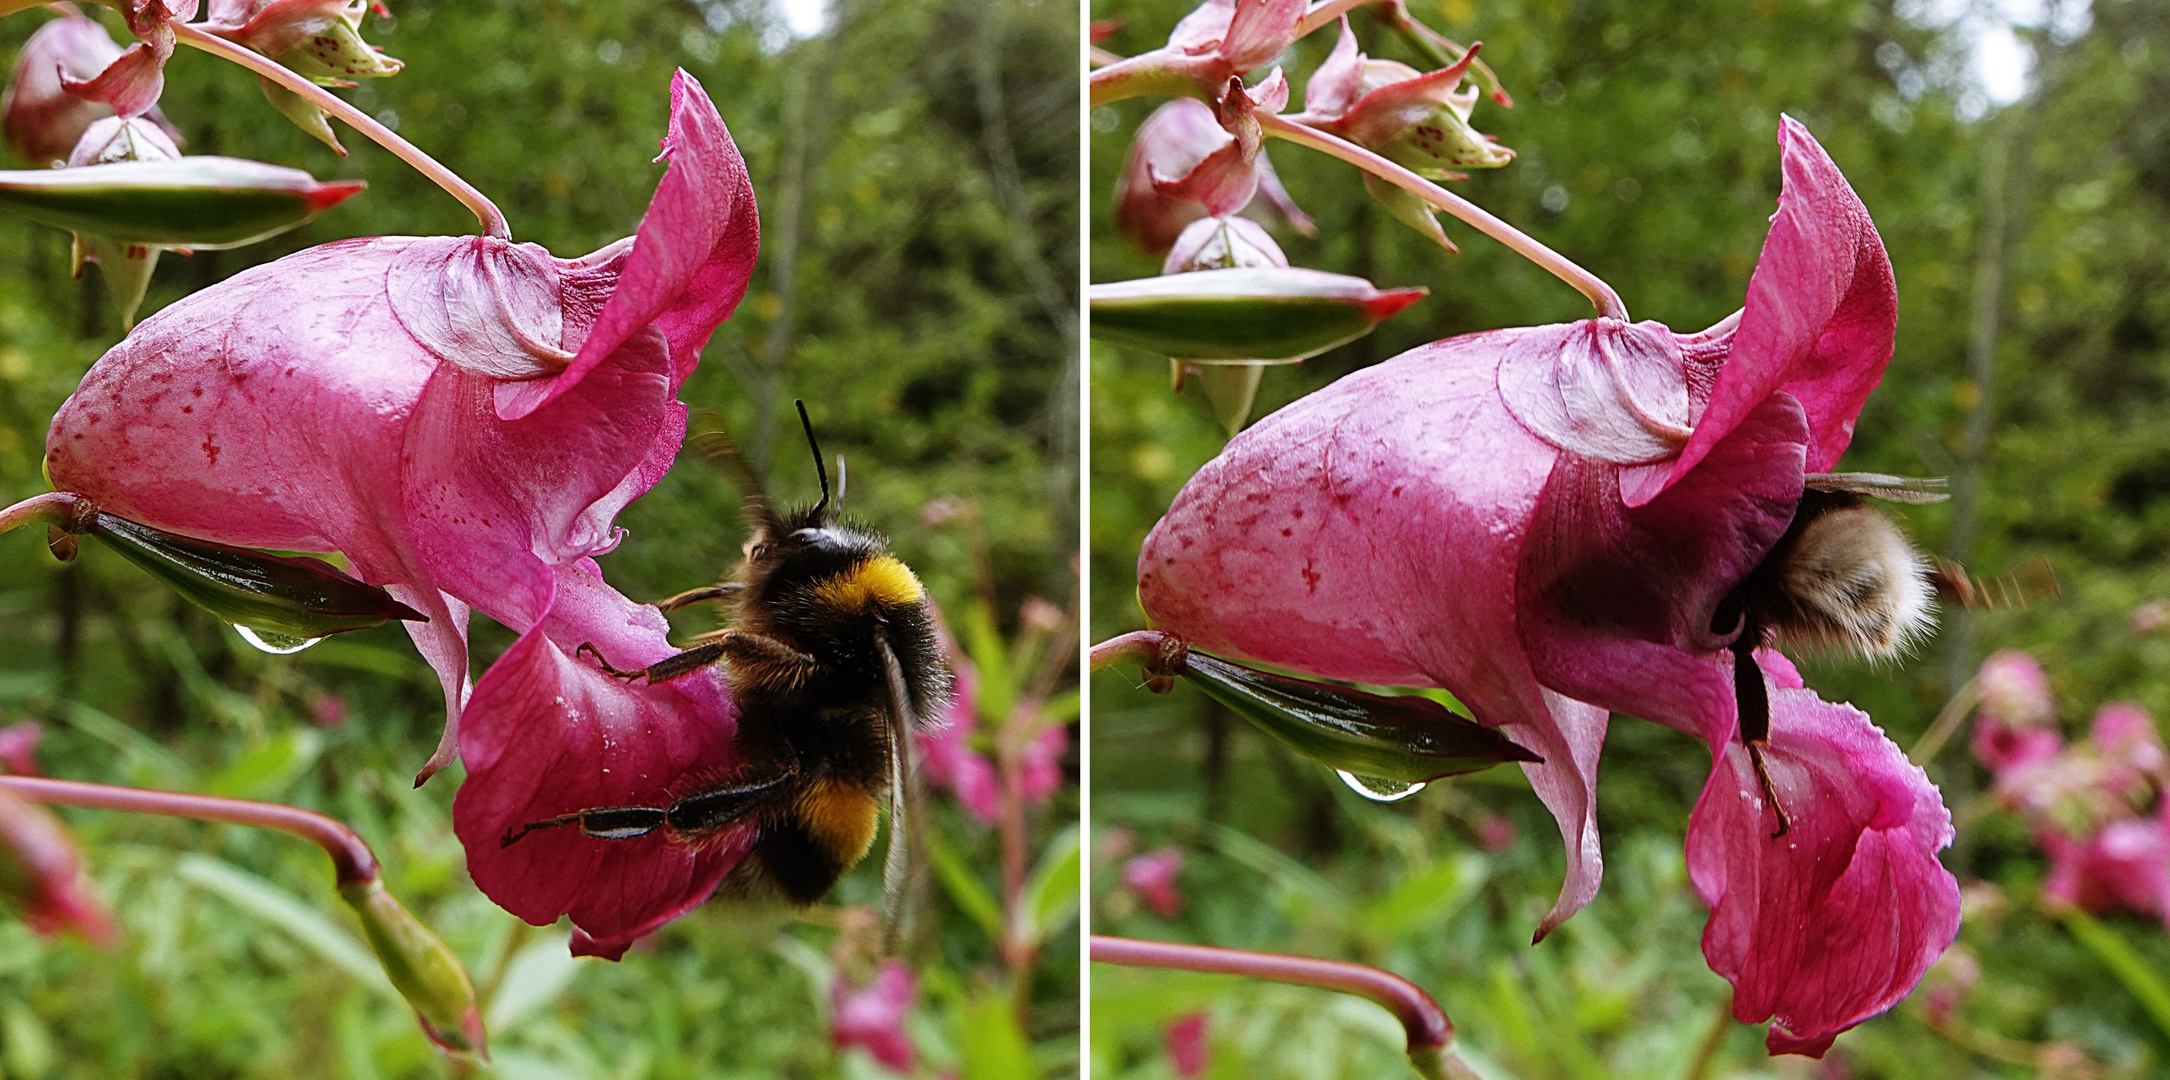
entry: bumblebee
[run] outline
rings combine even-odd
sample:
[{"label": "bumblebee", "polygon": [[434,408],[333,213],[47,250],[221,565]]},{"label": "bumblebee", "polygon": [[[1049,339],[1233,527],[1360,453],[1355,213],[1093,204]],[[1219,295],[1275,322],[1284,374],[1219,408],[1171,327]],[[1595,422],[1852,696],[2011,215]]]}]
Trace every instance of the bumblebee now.
[{"label": "bumblebee", "polygon": [[694,638],[685,650],[641,669],[617,669],[589,643],[577,650],[618,678],[661,683],[722,663],[738,707],[738,745],[749,763],[738,780],[680,796],[668,805],[597,807],[526,825],[501,839],[506,847],[535,830],[577,825],[586,836],[609,841],[656,833],[694,841],[750,820],[758,829],[755,845],[725,887],[749,894],[772,893],[802,906],[816,902],[871,848],[883,799],[888,800],[892,826],[884,881],[893,904],[904,878],[910,732],[945,707],[951,684],[927,594],[914,572],[887,551],[883,537],[841,519],[805,405],[797,404],[820,479],[822,499],[808,509],[779,514],[737,457],[753,529],[733,579],[671,596],[655,605],[664,612],[704,601],[723,601],[731,615],[729,627]]}]

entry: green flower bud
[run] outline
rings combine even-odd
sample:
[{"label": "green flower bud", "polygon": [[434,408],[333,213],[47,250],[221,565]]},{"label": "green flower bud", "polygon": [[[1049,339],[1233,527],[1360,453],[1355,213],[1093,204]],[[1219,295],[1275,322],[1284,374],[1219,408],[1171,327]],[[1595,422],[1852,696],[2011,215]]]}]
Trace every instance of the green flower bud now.
[{"label": "green flower bud", "polygon": [[1094,338],[1129,345],[1196,363],[1295,362],[1367,334],[1380,322],[1427,294],[1424,288],[1380,290],[1362,278],[1294,268],[1256,267],[1199,271],[1091,286],[1089,293]]},{"label": "green flower bud", "polygon": [[96,510],[70,529],[97,536],[114,550],[222,620],[253,631],[262,640],[284,645],[279,638],[307,641],[333,633],[379,625],[390,620],[426,621],[426,617],[393,599],[384,589],[359,582],[320,559],[274,555],[167,533]]},{"label": "green flower bud", "polygon": [[341,895],[358,916],[367,938],[391,982],[416,1010],[417,1018],[431,1040],[448,1051],[487,1058],[486,1041],[476,995],[470,978],[454,952],[382,887],[381,879],[340,885]]},{"label": "green flower bud", "polygon": [[0,171],[0,208],[41,223],[132,244],[211,249],[237,247],[295,228],[366,187],[361,181],[318,182],[305,172],[241,159],[212,156],[194,156],[160,161],[126,161],[75,168]]}]

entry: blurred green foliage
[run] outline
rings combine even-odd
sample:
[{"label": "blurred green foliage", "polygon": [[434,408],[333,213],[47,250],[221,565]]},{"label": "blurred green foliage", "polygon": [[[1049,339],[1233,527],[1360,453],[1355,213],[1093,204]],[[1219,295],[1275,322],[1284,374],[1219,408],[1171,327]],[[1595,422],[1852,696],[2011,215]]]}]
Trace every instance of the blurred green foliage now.
[{"label": "blurred green foliage", "polygon": [[[812,499],[815,481],[789,403],[805,397],[827,451],[851,459],[848,512],[884,532],[950,611],[1010,640],[1026,598],[1067,599],[1075,523],[1076,346],[1077,111],[1075,7],[1046,0],[980,0],[904,5],[835,0],[826,33],[796,39],[760,0],[394,2],[393,18],[368,17],[365,34],[408,67],[345,93],[496,199],[519,238],[573,257],[632,232],[654,187],[672,69],[691,71],[715,98],[752,171],[763,214],[763,254],[751,291],[682,392],[701,423],[726,422],[784,500]],[[95,543],[63,567],[27,532],[0,541],[0,714],[44,721],[43,765],[50,775],[281,800],[351,822],[386,862],[387,884],[460,953],[485,997],[494,1064],[464,1074],[541,1079],[877,1075],[863,1050],[841,1055],[828,1044],[830,947],[843,907],[879,902],[878,857],[802,919],[713,904],[669,926],[617,964],[568,957],[566,928],[529,929],[473,890],[449,824],[457,772],[413,791],[410,778],[434,743],[443,705],[433,677],[395,626],[340,636],[295,657],[267,657]],[[11,1080],[128,1077],[428,1077],[462,1073],[436,1053],[371,964],[318,852],[290,838],[223,826],[65,811],[125,937],[111,955],[0,922],[0,1070]],[[926,1065],[972,1077],[1075,1073],[1078,977],[1074,949],[1047,947],[1024,987],[1008,990],[1000,952],[953,896],[966,885],[1000,896],[998,837],[930,792],[924,822],[965,868],[965,880],[932,893],[929,925],[912,954],[923,996],[910,1024]],[[409,168],[351,131],[343,161],[271,110],[248,73],[183,48],[170,65],[164,107],[196,153],[227,153],[369,182],[371,189],[298,231],[250,248],[162,259],[144,314],[254,264],[341,236],[472,232],[467,211]],[[94,277],[69,281],[67,235],[0,218],[0,494],[10,501],[46,489],[39,465],[47,419],[120,328]],[[603,566],[619,590],[646,599],[714,580],[739,558],[738,490],[692,451],[659,487],[620,518],[631,534]],[[1077,802],[1074,782],[1030,815],[1029,847],[1059,867]],[[0,22],[0,57],[8,58],[47,16],[36,10]],[[512,638],[478,618],[476,671]],[[1043,933],[1075,931],[1061,904],[1045,903]],[[698,610],[681,616],[682,633],[712,628]]]},{"label": "blurred green foliage", "polygon": [[[1868,0],[1749,4],[1685,0],[1410,0],[1411,12],[1456,40],[1481,39],[1517,106],[1478,105],[1473,122],[1519,152],[1516,162],[1450,186],[1612,282],[1636,317],[1699,330],[1738,307],[1778,195],[1776,120],[1785,112],[1806,122],[1860,192],[1893,256],[1901,298],[1896,356],[1842,467],[1980,481],[1954,502],[1903,513],[1924,550],[1959,558],[1977,575],[2035,582],[2027,606],[1946,614],[1945,632],[1901,666],[1809,657],[1803,672],[1826,699],[1855,701],[1907,747],[1988,650],[2021,646],[2045,662],[2069,731],[2111,699],[2170,712],[2170,636],[2135,628],[2134,609],[2170,593],[2170,130],[2170,8],[2145,0],[2098,0],[2076,36],[2020,32],[2038,60],[2031,96],[2004,109],[1970,97],[1963,33],[1925,21],[1931,6]],[[1138,912],[1106,850],[1094,865],[1096,931],[1355,957],[1407,974],[1440,998],[1474,1056],[1520,1077],[1679,1076],[1703,1038],[1719,1039],[1709,1075],[1812,1075],[1798,1062],[1766,1063],[1756,1029],[1712,1024],[1727,990],[1698,954],[1702,910],[1683,874],[1678,847],[1709,758],[1694,740],[1637,720],[1615,721],[1598,782],[1608,875],[1597,901],[1534,949],[1527,938],[1559,885],[1557,829],[1517,773],[1505,769],[1447,782],[1393,806],[1365,802],[1185,689],[1155,699],[1124,669],[1094,676],[1094,826],[1185,848],[1187,911],[1172,924]],[[1971,889],[1960,943],[1980,961],[1981,983],[1961,999],[1957,1040],[1932,1033],[1915,998],[1837,1042],[1855,1077],[2036,1076],[2043,1046],[2079,1064],[2063,1075],[2160,1075],[2170,1041],[2099,959],[2034,904],[2045,861],[2023,825],[1976,802],[1986,782],[1960,738],[1930,770],[1965,825],[1946,861]],[[1433,292],[1368,338],[1265,378],[1256,415],[1421,342],[1478,329],[1586,318],[1587,303],[1535,266],[1449,219],[1461,255],[1447,256],[1370,202],[1350,166],[1269,140],[1275,167],[1320,229],[1316,239],[1274,226],[1292,263]],[[1396,1076],[1399,1039],[1384,1012],[1320,993],[1100,968],[1094,969],[1094,1075],[1167,1076],[1160,1025],[1193,1008],[1210,1008],[1219,1076]],[[1170,395],[1165,359],[1099,345],[1091,353],[1093,639],[1141,626],[1133,585],[1138,544],[1179,487],[1222,443],[1202,394]],[[1159,271],[1115,232],[1108,207],[1132,130],[1158,102],[1140,98],[1091,111],[1092,279],[1105,282]],[[1968,368],[1985,228],[1999,199],[2008,225],[1991,380]],[[1183,0],[1098,0],[1091,15],[1127,21],[1103,46],[1126,56],[1155,46],[1190,5]],[[2170,970],[2161,924],[2118,915],[2102,922],[2142,964]],[[1296,91],[1335,40],[1328,29],[1282,59]],[[1398,40],[1360,13],[1351,22],[1372,55],[1417,61]],[[1503,851],[1479,853],[1478,827],[1498,813],[1520,837]],[[2061,594],[2044,596],[2035,558],[2052,566]],[[1984,408],[1986,440],[1970,448],[1967,422]],[[1380,915],[1400,897],[1418,913]]]}]

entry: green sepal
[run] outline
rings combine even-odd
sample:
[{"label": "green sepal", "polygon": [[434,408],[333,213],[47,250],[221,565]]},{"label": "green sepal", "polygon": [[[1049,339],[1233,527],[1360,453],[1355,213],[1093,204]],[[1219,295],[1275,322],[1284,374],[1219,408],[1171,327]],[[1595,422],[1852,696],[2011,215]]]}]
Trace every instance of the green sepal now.
[{"label": "green sepal", "polygon": [[1424,288],[1380,290],[1362,278],[1303,269],[1270,267],[1206,270],[1095,285],[1089,289],[1092,337],[1195,362],[1285,363],[1298,361],[1365,335],[1381,321],[1427,294]]},{"label": "green sepal", "polygon": [[367,186],[361,181],[318,182],[306,172],[246,160],[214,156],[190,156],[171,160],[119,162],[75,168],[0,171],[0,208],[40,223],[126,243],[219,250],[243,245],[298,227]]},{"label": "green sepal", "polygon": [[122,556],[170,586],[187,599],[228,623],[296,639],[315,639],[333,633],[375,626],[394,620],[428,621],[425,616],[392,598],[386,590],[360,582],[319,559],[276,555],[172,534],[99,511],[91,515],[79,530],[98,537]]},{"label": "green sepal", "polygon": [[259,79],[260,87],[268,103],[302,130],[326,145],[342,157],[348,155],[328,121],[326,113],[318,105],[287,88],[269,79]]},{"label": "green sepal", "polygon": [[1538,762],[1543,760],[1493,729],[1456,714],[1431,699],[1419,696],[1386,696],[1247,668],[1195,651],[1188,652],[1181,674],[1210,696],[1292,750],[1337,771],[1411,784],[1482,770],[1504,762]]},{"label": "green sepal", "polygon": [[145,295],[162,249],[156,246],[124,243],[97,236],[75,233],[71,235],[75,276],[80,277],[85,261],[98,264],[106,291],[121,315],[124,332],[133,328],[136,313]]},{"label": "green sepal", "polygon": [[1437,218],[1435,208],[1428,202],[1411,192],[1366,171],[1362,176],[1366,190],[1375,201],[1395,218],[1441,246],[1449,253],[1458,253],[1458,248],[1447,236]]}]

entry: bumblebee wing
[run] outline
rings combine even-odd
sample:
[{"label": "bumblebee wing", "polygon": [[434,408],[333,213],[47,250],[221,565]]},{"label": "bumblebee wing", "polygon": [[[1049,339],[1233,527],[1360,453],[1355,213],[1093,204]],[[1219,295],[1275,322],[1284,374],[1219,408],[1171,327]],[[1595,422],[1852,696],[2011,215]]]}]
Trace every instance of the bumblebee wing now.
[{"label": "bumblebee wing", "polygon": [[703,457],[721,467],[742,490],[748,519],[756,526],[773,527],[777,520],[774,505],[761,478],[755,474],[746,457],[726,428],[720,414],[708,413],[700,417],[706,429],[691,435],[688,440],[701,452]]},{"label": "bumblebee wing", "polygon": [[1811,473],[1805,477],[1806,487],[1812,490],[1847,493],[1896,503],[1922,504],[1944,501],[1949,498],[1946,479],[1941,477],[1925,478],[1905,477],[1875,473]]},{"label": "bumblebee wing", "polygon": [[877,646],[884,672],[889,706],[886,723],[889,746],[890,830],[884,866],[884,902],[885,952],[894,955],[902,933],[906,892],[910,876],[910,829],[907,808],[912,771],[910,760],[911,744],[908,734],[914,727],[914,713],[901,664],[884,636],[877,633]]}]

